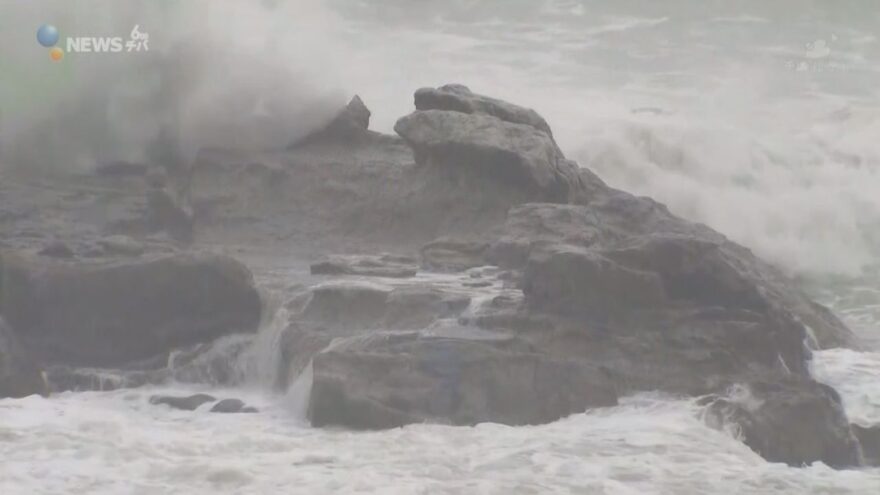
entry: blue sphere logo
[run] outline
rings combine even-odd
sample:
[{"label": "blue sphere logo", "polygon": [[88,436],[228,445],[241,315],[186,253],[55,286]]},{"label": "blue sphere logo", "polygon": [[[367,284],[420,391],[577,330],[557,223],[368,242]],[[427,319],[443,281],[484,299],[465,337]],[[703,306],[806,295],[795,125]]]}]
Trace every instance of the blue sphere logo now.
[{"label": "blue sphere logo", "polygon": [[45,47],[52,47],[58,42],[59,36],[58,30],[54,25],[44,24],[37,29],[37,39],[40,44]]}]

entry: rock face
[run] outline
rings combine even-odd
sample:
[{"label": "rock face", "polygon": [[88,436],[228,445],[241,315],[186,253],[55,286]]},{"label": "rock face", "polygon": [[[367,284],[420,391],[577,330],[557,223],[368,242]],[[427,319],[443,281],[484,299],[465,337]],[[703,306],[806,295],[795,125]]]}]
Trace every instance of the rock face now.
[{"label": "rock face", "polygon": [[0,399],[7,398],[19,398],[35,394],[48,395],[48,386],[40,370],[35,363],[34,359],[24,349],[19,342],[11,327],[0,316]]},{"label": "rock face", "polygon": [[24,343],[40,358],[50,363],[92,366],[111,366],[148,358],[181,346],[208,341],[227,334],[254,332],[260,322],[261,302],[248,269],[231,258],[206,254],[182,254],[129,262],[97,263],[50,263],[28,257],[4,254],[0,263],[2,282],[0,289],[0,306]]},{"label": "rock face", "polygon": [[369,429],[396,427],[411,423],[434,422],[469,425],[488,421],[514,425],[544,423],[588,408],[616,405],[617,397],[609,378],[600,370],[578,363],[558,360],[532,352],[509,338],[457,339],[421,336],[416,333],[390,334],[384,333],[361,339],[349,339],[322,352],[314,358],[312,394],[308,414],[314,426],[337,425]]},{"label": "rock face", "polygon": [[861,465],[859,443],[851,431],[838,394],[830,387],[810,380],[798,379],[778,379],[771,382],[763,380],[740,385],[729,398],[718,398],[708,407],[709,421],[718,425],[726,423],[734,425],[745,443],[764,458],[772,462],[783,462],[793,466],[801,466],[820,461],[830,466],[840,468]]},{"label": "rock face", "polygon": [[383,285],[341,281],[322,284],[312,289],[309,301],[301,312],[293,315],[282,340],[282,386],[289,384],[289,377],[302,371],[315,354],[327,347],[333,340],[383,330],[410,330],[426,328],[441,319],[451,319],[462,313],[469,305],[470,299],[467,295],[459,294],[438,288],[422,287],[388,287]]}]

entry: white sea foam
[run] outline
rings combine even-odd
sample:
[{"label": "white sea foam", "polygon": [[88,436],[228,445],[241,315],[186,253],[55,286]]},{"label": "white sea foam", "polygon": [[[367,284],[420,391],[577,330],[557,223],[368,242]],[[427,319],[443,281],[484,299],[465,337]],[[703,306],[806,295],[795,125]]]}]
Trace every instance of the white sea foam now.
[{"label": "white sea foam", "polygon": [[868,493],[880,483],[880,469],[838,472],[820,464],[801,469],[768,463],[727,434],[708,428],[698,419],[696,407],[690,402],[649,395],[627,398],[620,406],[581,414],[544,426],[518,428],[489,424],[467,427],[416,425],[384,432],[359,433],[306,428],[291,418],[282,404],[262,401],[259,396],[244,398],[264,408],[256,415],[217,415],[201,410],[194,412],[174,411],[148,404],[146,397],[156,389],[97,393],[62,394],[50,399],[33,398],[0,402],[0,492],[5,493],[290,493],[372,492],[391,493],[548,493],[677,494],[730,493],[753,494]]}]

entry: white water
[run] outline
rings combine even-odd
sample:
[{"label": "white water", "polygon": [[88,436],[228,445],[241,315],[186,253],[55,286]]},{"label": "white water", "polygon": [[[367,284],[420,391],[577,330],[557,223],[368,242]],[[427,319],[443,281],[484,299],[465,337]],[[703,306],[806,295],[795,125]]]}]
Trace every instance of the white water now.
[{"label": "white water", "polygon": [[[174,100],[186,103],[177,123],[191,146],[221,142],[232,134],[246,141],[256,120],[225,120],[248,112],[214,102],[239,89],[255,107],[262,91],[273,93],[259,126],[282,132],[255,133],[260,140],[285,140],[327,112],[309,105],[358,91],[373,111],[373,128],[389,132],[395,119],[411,110],[414,88],[452,82],[535,108],[547,118],[565,152],[616,186],[656,197],[681,215],[705,222],[795,273],[813,275],[812,289],[846,319],[869,346],[880,350],[880,277],[876,272],[880,226],[880,113],[878,109],[878,11],[873,2],[709,2],[487,1],[415,2],[411,0],[302,2],[189,2],[165,12],[177,22],[157,23],[162,14],[136,2],[95,16],[75,16],[81,29],[121,25],[144,19],[157,51],[170,50],[171,40],[195,40],[218,56]],[[243,367],[246,383],[236,390],[209,390],[213,395],[240,397],[262,409],[257,415],[221,415],[173,411],[146,403],[153,392],[194,392],[193,386],[81,393],[0,402],[0,493],[320,493],[343,492],[421,493],[566,493],[649,494],[880,493],[880,469],[834,471],[820,464],[800,470],[766,462],[730,436],[704,426],[692,402],[649,395],[625,399],[619,407],[574,416],[547,426],[516,428],[485,424],[472,428],[417,425],[387,432],[357,433],[310,429],[301,420],[308,383],[298,383],[287,397],[264,392],[274,364],[275,333],[268,324]],[[48,115],[58,124],[70,123],[54,104],[84,94],[114,94],[112,112],[76,113],[76,123],[103,137],[99,142],[52,140],[34,148],[93,161],[114,132],[121,150],[148,140],[140,132],[160,127],[167,116],[155,107],[145,113],[123,83],[143,79],[138,62],[91,58],[88,62],[102,81],[70,55],[62,80],[53,66],[34,63],[42,47],[14,51],[27,73],[0,64],[0,131],[28,137],[29,128],[9,119],[11,94],[23,124]],[[840,391],[852,420],[866,425],[880,421],[880,352],[830,350],[815,353],[814,373]],[[44,20],[43,1],[22,6],[2,5],[0,20],[0,55]],[[266,284],[281,290],[296,283],[297,271],[274,270]],[[222,78],[236,70],[250,78]],[[126,126],[107,125],[121,118]]]},{"label": "white water", "polygon": [[106,393],[62,394],[49,400],[37,398],[0,402],[1,493],[94,493],[98,494],[151,493],[479,493],[734,494],[871,494],[880,486],[880,470],[836,471],[820,464],[801,469],[767,463],[744,445],[702,423],[691,403],[649,395],[628,398],[618,407],[577,415],[545,426],[515,428],[487,423],[471,428],[419,425],[384,432],[358,433],[310,429],[299,424],[283,408],[271,405],[258,415],[223,415],[162,410],[145,402],[152,389]]}]

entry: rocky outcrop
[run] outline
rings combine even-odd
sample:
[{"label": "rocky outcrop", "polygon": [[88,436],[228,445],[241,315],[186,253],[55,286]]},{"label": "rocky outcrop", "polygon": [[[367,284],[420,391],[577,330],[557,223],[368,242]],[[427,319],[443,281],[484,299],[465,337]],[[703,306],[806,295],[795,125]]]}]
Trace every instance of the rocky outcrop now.
[{"label": "rocky outcrop", "polygon": [[379,256],[361,255],[338,255],[330,256],[310,266],[310,270],[313,275],[349,275],[396,278],[406,278],[415,276],[418,268],[414,259],[410,257],[385,254]]},{"label": "rocky outcrop", "polygon": [[92,366],[112,366],[148,358],[182,346],[208,341],[227,334],[254,332],[260,322],[261,302],[248,269],[233,259],[217,255],[193,253],[158,257],[144,260],[85,263],[50,262],[23,255],[3,254],[0,263],[2,282],[0,289],[0,307],[23,341],[36,356],[50,363]]},{"label": "rocky outcrop", "polygon": [[412,423],[433,422],[468,425],[484,422],[495,422],[514,425],[546,423],[588,408],[617,405],[617,395],[605,372],[585,364],[555,359],[532,351],[515,340],[494,336],[463,338],[426,337],[415,333],[382,333],[363,338],[347,339],[316,355],[313,364],[313,380],[308,416],[314,426],[338,425],[366,429],[390,428]]},{"label": "rocky outcrop", "polygon": [[320,140],[348,142],[364,138],[367,134],[371,113],[359,96],[355,95],[343,110],[339,112],[333,120],[325,127],[291,144],[292,148]]},{"label": "rocky outcrop", "polygon": [[861,466],[861,457],[859,443],[851,431],[838,394],[830,387],[811,380],[777,377],[771,381],[764,379],[735,386],[727,397],[715,398],[708,407],[707,416],[709,424],[719,428],[733,427],[733,431],[747,445],[770,462],[783,462],[793,466],[804,466],[818,461],[837,468]]},{"label": "rocky outcrop", "polygon": [[552,133],[549,125],[536,111],[501,100],[473,93],[468,87],[460,84],[449,84],[436,88],[421,88],[416,91],[414,97],[414,103],[417,110],[440,110],[471,114],[477,113],[492,116],[506,122],[528,125],[552,137]]},{"label": "rocky outcrop", "polygon": [[[709,228],[677,218],[656,202],[617,191],[609,191],[587,205],[527,204],[511,209],[503,232],[492,245],[488,257],[491,262],[510,268],[524,268],[527,299],[535,308],[560,313],[569,313],[583,307],[583,302],[566,295],[575,273],[582,272],[578,294],[590,290],[603,296],[583,296],[604,307],[612,303],[600,297],[613,298],[613,304],[635,311],[651,305],[671,307],[720,308],[760,313],[783,312],[793,324],[800,324],[805,332],[812,333],[822,348],[851,344],[853,336],[846,326],[826,309],[813,302],[780,271]],[[590,267],[596,276],[583,271]],[[605,292],[609,286],[616,294]]]},{"label": "rocky outcrop", "polygon": [[417,163],[427,167],[439,168],[451,176],[466,179],[471,176],[482,177],[488,176],[521,193],[527,201],[569,202],[585,195],[576,164],[565,159],[550,135],[529,125],[505,121],[491,115],[440,110],[420,110],[398,120],[394,130],[412,147]]},{"label": "rocky outcrop", "polygon": [[20,398],[35,394],[48,395],[48,386],[42,372],[36,364],[34,358],[27,353],[18,340],[11,327],[0,316],[0,399],[9,398]]}]

